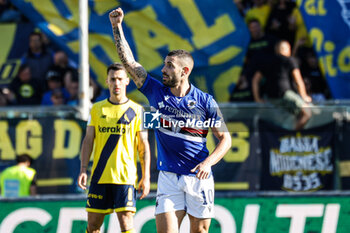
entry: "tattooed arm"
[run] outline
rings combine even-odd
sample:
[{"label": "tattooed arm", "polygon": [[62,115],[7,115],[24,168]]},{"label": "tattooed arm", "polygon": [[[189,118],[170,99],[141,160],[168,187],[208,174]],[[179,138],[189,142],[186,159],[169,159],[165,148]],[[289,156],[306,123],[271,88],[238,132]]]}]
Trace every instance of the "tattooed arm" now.
[{"label": "tattooed arm", "polygon": [[126,41],[122,27],[122,23],[124,16],[124,14],[121,7],[110,12],[109,16],[111,24],[113,29],[113,33],[118,54],[121,61],[131,77],[138,88],[141,88],[145,81],[147,76],[147,72],[139,63],[135,61],[134,57],[127,41]]}]

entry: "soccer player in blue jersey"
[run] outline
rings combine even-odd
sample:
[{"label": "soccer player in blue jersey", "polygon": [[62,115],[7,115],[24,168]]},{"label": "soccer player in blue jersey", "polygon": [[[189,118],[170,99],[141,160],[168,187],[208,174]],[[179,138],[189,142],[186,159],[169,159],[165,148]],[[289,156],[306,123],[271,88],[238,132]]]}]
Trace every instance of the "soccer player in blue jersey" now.
[{"label": "soccer player in blue jersey", "polygon": [[125,69],[122,64],[116,63],[109,66],[107,70],[107,78],[106,82],[109,88],[110,93],[110,97],[102,101],[95,103],[92,107],[85,135],[82,146],[81,157],[81,169],[77,184],[85,191],[87,182],[87,167],[92,153],[93,155],[93,163],[91,175],[91,181],[86,208],[88,215],[88,226],[86,232],[91,233],[99,233],[105,215],[116,211],[122,233],[134,233],[133,224],[133,216],[136,210],[135,206],[136,193],[135,188],[137,181],[137,155],[136,150],[138,150],[142,171],[142,177],[139,183],[139,192],[143,191],[140,198],[141,199],[148,195],[150,188],[150,153],[147,130],[142,130],[142,117],[143,111],[142,107],[126,97],[126,86],[130,83]]},{"label": "soccer player in blue jersey", "polygon": [[[189,76],[194,66],[194,62],[191,54],[183,50],[171,51],[166,58],[162,69],[163,77],[162,83],[151,77],[141,65],[135,61],[131,50],[124,36],[122,25],[124,15],[122,9],[118,8],[109,14],[119,57],[138,88],[148,99],[152,109],[156,111],[153,116],[160,119],[160,127],[156,131],[158,157],[157,166],[160,171],[158,179],[158,185],[156,203],[156,224],[158,233],[171,232],[177,232],[184,217],[187,213],[189,217],[191,226],[190,232],[208,232],[211,220],[214,215],[214,182],[211,167],[222,159],[231,146],[231,137],[226,128],[223,118],[215,101],[212,96],[201,91],[189,82]],[[209,153],[206,147],[206,138],[209,127],[219,141],[213,152]]]}]

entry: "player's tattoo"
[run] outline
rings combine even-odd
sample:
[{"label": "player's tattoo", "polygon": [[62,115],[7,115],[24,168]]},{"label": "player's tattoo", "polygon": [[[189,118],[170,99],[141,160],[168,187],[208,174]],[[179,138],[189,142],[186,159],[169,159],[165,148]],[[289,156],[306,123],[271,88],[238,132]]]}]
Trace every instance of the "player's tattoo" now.
[{"label": "player's tattoo", "polygon": [[124,66],[134,81],[137,88],[141,88],[147,76],[147,72],[146,71],[141,65],[136,62],[133,55],[128,43],[127,42],[122,32],[119,27],[115,26],[113,27],[113,31],[115,42],[115,43],[119,57]]}]

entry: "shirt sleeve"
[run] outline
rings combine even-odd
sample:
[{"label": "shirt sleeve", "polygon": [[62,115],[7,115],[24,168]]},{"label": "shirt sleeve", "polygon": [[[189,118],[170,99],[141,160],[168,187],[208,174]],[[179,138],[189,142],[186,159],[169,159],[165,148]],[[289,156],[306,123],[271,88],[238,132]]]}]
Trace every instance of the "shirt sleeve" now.
[{"label": "shirt sleeve", "polygon": [[224,119],[219,107],[217,103],[212,96],[209,96],[209,99],[207,103],[207,118],[215,121],[214,126],[214,128],[218,128],[220,132],[221,131],[225,129],[224,124]]},{"label": "shirt sleeve", "polygon": [[210,94],[208,99],[207,106],[207,117],[210,118],[214,118],[216,120],[221,120],[222,116],[218,113],[220,113],[219,107],[217,103],[211,95]]},{"label": "shirt sleeve", "polygon": [[295,60],[292,56],[289,61],[291,62],[289,62],[290,64],[291,70],[298,69],[299,67],[297,62],[296,59]]},{"label": "shirt sleeve", "polygon": [[95,110],[95,105],[93,105],[92,109],[91,109],[89,117],[88,116],[87,126],[95,126],[94,114]]},{"label": "shirt sleeve", "polygon": [[32,180],[31,185],[32,186],[38,185],[37,184],[37,175],[36,172]]},{"label": "shirt sleeve", "polygon": [[143,129],[142,125],[143,119],[143,114],[144,110],[141,106],[138,111],[139,113],[137,114],[136,125],[135,124],[136,128],[136,132],[142,131]]},{"label": "shirt sleeve", "polygon": [[154,96],[157,91],[164,86],[163,85],[160,81],[159,81],[154,78],[148,74],[147,75],[146,80],[141,88],[139,88],[140,92],[144,94],[151,103],[151,100]]}]

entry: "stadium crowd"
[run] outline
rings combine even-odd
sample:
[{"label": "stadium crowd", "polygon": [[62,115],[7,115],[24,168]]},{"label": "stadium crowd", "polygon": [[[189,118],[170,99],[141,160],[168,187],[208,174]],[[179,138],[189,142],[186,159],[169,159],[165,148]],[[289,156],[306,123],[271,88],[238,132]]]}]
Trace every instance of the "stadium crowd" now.
[{"label": "stadium crowd", "polygon": [[[238,102],[254,101],[252,86],[253,77],[259,67],[272,61],[275,54],[275,46],[279,41],[284,40],[290,44],[292,50],[291,58],[299,69],[308,95],[317,103],[331,98],[331,94],[318,63],[317,57],[313,48],[300,12],[295,0],[233,0],[248,27],[251,37],[242,70],[238,80],[231,93],[229,101]],[[7,88],[3,88],[0,93],[0,106],[13,105],[60,105],[65,104],[74,106],[78,104],[78,73],[77,66],[64,52],[59,50],[43,33],[34,32],[30,35],[28,52],[24,54],[16,76]],[[17,22],[28,21],[8,0],[0,0],[0,22]],[[92,102],[100,100],[99,96],[103,94],[103,90],[91,77],[90,81],[93,92]],[[262,81],[259,87],[262,98],[267,95],[266,82]],[[291,85],[296,93],[298,87],[293,82],[290,77]]]},{"label": "stadium crowd", "polygon": [[[2,106],[16,105],[17,106],[40,105],[48,106],[57,105],[63,105],[78,106],[79,81],[77,65],[71,60],[70,60],[65,52],[52,46],[44,34],[40,32],[32,32],[29,37],[28,51],[22,57],[21,64],[15,77],[8,86],[1,90],[0,102]],[[98,87],[91,78],[91,86],[94,90],[95,98],[100,91],[99,85]]]},{"label": "stadium crowd", "polygon": [[[251,37],[244,63],[243,68],[238,81],[230,97],[230,101],[240,102],[249,101],[254,101],[252,90],[252,83],[253,75],[262,64],[267,64],[272,61],[275,54],[275,46],[279,41],[283,40],[288,42],[292,48],[291,52],[292,58],[300,70],[306,89],[308,95],[312,98],[313,102],[320,102],[332,97],[324,77],[318,64],[317,57],[313,48],[299,9],[294,0],[234,0],[237,6],[248,27]],[[260,87],[260,92],[263,97],[266,93],[266,87],[262,81]],[[297,91],[297,87],[292,83],[293,90]]]}]

